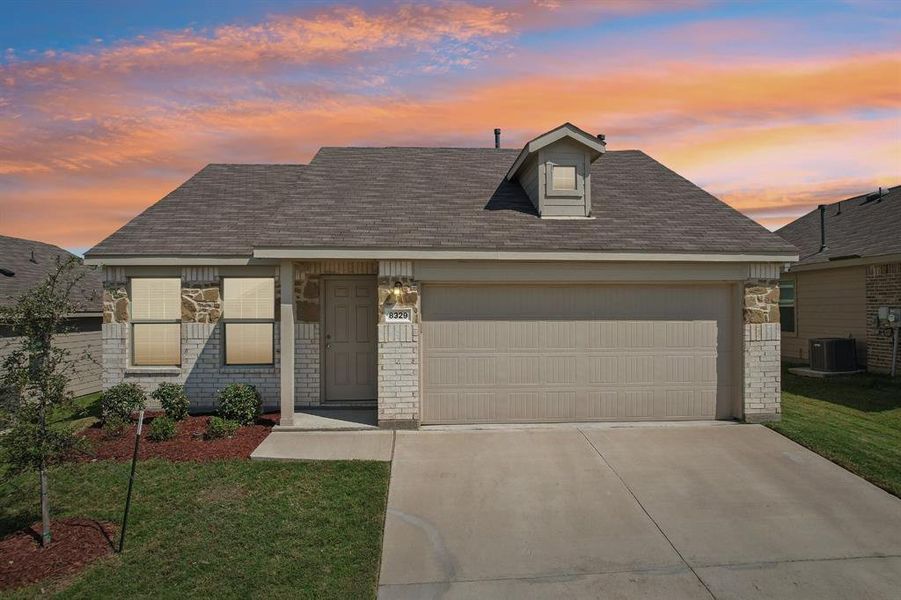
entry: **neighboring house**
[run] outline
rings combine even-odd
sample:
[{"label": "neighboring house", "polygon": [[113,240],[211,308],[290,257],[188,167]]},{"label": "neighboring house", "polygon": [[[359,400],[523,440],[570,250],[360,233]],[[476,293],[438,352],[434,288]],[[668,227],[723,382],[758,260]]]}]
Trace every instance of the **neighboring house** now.
[{"label": "neighboring house", "polygon": [[901,307],[901,186],[896,186],[819,207],[775,232],[800,249],[800,261],[790,267],[781,279],[782,355],[787,361],[808,362],[808,339],[824,337],[852,337],[856,339],[858,363],[874,373],[890,371],[892,344],[891,330],[879,325],[876,312],[880,306]]},{"label": "neighboring house", "polygon": [[[101,369],[102,279],[99,269],[78,265],[77,269],[81,277],[73,291],[72,299],[78,310],[67,319],[66,332],[56,336],[56,344],[69,351],[68,374],[70,378],[69,391],[77,396],[99,391],[101,387]],[[18,297],[37,284],[57,268],[58,262],[71,259],[74,255],[56,246],[40,242],[0,235],[0,299],[0,305],[12,305]],[[9,328],[0,323],[0,362],[17,345],[19,338],[13,336]]]},{"label": "neighboring house", "polygon": [[322,148],[307,165],[210,165],[87,253],[88,262],[105,266],[104,386],[131,380],[151,389],[162,381],[183,381],[197,408],[211,406],[217,389],[229,382],[250,382],[260,390],[268,407],[280,407],[282,423],[291,425],[295,408],[317,406],[376,406],[382,427],[456,423],[739,418],[754,422],[778,418],[780,409],[779,315],[775,297],[781,267],[798,256],[792,246],[639,151],[606,151],[604,141],[567,123],[528,142],[520,151],[497,148]]}]

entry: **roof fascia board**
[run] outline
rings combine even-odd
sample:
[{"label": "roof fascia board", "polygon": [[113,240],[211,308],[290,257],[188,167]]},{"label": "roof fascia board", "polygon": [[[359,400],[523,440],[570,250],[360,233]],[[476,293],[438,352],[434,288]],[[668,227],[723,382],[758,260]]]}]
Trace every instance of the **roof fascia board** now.
[{"label": "roof fascia board", "polygon": [[265,261],[261,261],[254,257],[221,257],[199,256],[114,256],[104,257],[100,256],[87,258],[83,261],[85,265],[100,266],[200,266],[204,265],[217,266],[231,265],[240,266],[259,264],[265,264]]},{"label": "roof fascia board", "polygon": [[338,259],[383,260],[395,259],[410,260],[424,259],[439,260],[560,261],[701,262],[796,262],[799,256],[785,253],[768,254],[662,253],[559,251],[508,251],[486,250],[408,249],[306,248],[259,248],[254,250],[254,257],[262,259]]},{"label": "roof fascia board", "polygon": [[901,262],[901,253],[856,258],[808,264],[792,265],[788,271],[793,272],[798,272],[841,268],[886,263]]},{"label": "roof fascia board", "polygon": [[569,123],[567,123],[557,128],[539,136],[530,141],[525,145],[508,171],[506,176],[506,180],[512,180],[527,158],[532,154],[545,147],[566,137],[570,138],[588,147],[596,154],[592,160],[597,158],[606,151],[605,146],[587,133]]}]

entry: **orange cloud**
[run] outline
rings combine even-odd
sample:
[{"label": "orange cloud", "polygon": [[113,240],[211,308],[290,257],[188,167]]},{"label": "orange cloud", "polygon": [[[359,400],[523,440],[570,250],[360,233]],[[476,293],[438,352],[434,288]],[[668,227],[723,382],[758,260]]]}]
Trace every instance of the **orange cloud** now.
[{"label": "orange cloud", "polygon": [[350,53],[358,53],[417,44],[428,44],[444,38],[463,41],[507,33],[510,14],[489,6],[479,6],[462,2],[434,6],[420,5],[401,6],[392,12],[368,13],[358,8],[337,8],[310,16],[277,15],[262,23],[250,26],[227,25],[215,29],[209,34],[190,29],[162,32],[156,37],[145,37],[94,51],[57,53],[40,61],[16,62],[0,71],[0,80],[6,79],[13,86],[25,81],[70,80],[77,77],[92,78],[98,71],[122,74],[140,70],[164,71],[168,69],[204,65],[226,70],[240,64],[253,67],[269,64],[301,64],[316,60],[339,59]]},{"label": "orange cloud", "polygon": [[[835,193],[836,199],[894,182],[901,159],[901,58],[895,53],[876,53],[795,61],[775,60],[725,66],[714,60],[677,61],[649,60],[627,69],[592,65],[572,74],[537,63],[528,75],[507,74],[475,81],[436,77],[410,90],[376,79],[372,89],[288,80],[259,80],[253,71],[280,65],[338,62],[376,50],[410,48],[428,53],[435,40],[488,41],[514,33],[525,24],[525,9],[513,3],[500,8],[449,3],[435,7],[401,6],[392,12],[369,13],[356,9],[339,9],[306,16],[278,16],[251,27],[224,26],[207,35],[193,31],[172,32],[81,54],[64,54],[37,62],[12,63],[0,69],[0,146],[0,202],[4,231],[73,246],[86,246],[97,241],[208,162],[305,162],[322,145],[372,144],[489,145],[493,126],[502,126],[504,145],[513,146],[566,120],[608,134],[611,148],[639,147],[763,222],[776,223]],[[358,64],[349,64],[346,71],[356,75]],[[363,68],[359,80],[371,75]]]}]

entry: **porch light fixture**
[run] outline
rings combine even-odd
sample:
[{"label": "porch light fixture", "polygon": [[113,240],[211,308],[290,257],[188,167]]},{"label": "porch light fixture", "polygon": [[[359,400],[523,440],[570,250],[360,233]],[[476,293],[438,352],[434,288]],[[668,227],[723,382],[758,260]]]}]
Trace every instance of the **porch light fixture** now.
[{"label": "porch light fixture", "polygon": [[402,293],[402,285],[400,281],[395,281],[393,285],[393,293],[396,298],[400,297]]}]

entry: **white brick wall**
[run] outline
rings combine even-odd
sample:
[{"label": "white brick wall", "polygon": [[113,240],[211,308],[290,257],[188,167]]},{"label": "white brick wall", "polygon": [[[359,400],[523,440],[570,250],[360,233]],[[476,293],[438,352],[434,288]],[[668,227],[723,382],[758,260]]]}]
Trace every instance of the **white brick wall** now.
[{"label": "white brick wall", "polygon": [[295,327],[295,405],[300,406],[316,406],[320,404],[320,328],[319,323],[298,323]]},{"label": "white brick wall", "polygon": [[[278,355],[279,329],[275,327],[275,366],[241,367],[224,365],[222,359],[222,324],[192,323],[182,323],[182,368],[162,369],[131,367],[129,356],[130,333],[128,323],[105,323],[103,327],[103,385],[104,389],[122,381],[137,383],[149,393],[164,381],[184,384],[188,395],[192,402],[192,410],[208,410],[215,407],[215,400],[218,390],[230,383],[247,383],[255,386],[262,396],[264,405],[268,409],[279,409],[279,359]],[[148,408],[158,407],[149,401]]]},{"label": "white brick wall", "polygon": [[390,426],[417,427],[420,419],[419,369],[419,324],[380,323],[378,329],[378,423]]},{"label": "white brick wall", "polygon": [[780,352],[781,332],[779,323],[769,323],[751,324],[744,324],[744,347],[743,358],[744,386],[743,390],[744,404],[744,419],[749,422],[758,422],[778,419],[781,414],[781,389]]}]

